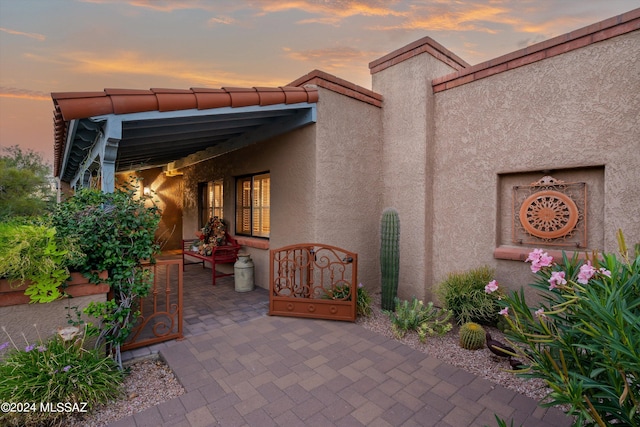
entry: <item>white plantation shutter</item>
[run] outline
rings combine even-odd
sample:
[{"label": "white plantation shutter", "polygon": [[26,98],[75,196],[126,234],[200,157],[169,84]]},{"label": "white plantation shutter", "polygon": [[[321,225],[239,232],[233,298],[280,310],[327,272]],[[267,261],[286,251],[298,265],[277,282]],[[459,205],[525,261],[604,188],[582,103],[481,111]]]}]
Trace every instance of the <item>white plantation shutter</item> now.
[{"label": "white plantation shutter", "polygon": [[269,173],[265,173],[248,177],[238,178],[236,192],[236,233],[260,237],[269,237],[270,233],[270,177]]}]

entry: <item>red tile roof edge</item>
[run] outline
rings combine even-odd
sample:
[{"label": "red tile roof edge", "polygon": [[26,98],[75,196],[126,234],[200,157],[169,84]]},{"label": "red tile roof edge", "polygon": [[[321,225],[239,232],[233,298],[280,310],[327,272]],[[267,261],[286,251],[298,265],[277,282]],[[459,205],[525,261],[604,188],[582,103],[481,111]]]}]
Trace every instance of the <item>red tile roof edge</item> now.
[{"label": "red tile roof edge", "polygon": [[640,29],[640,8],[625,13],[590,25],[536,44],[527,47],[496,58],[444,76],[433,79],[432,84],[433,92],[439,92],[496,74],[561,54]]},{"label": "red tile roof edge", "polygon": [[428,53],[437,59],[457,70],[463,70],[471,65],[430,37],[427,36],[422,38],[369,63],[370,73],[372,75],[399,63],[424,53]]},{"label": "red tile roof edge", "polygon": [[352,98],[365,102],[378,107],[382,107],[382,95],[328,73],[316,69],[288,84],[288,86],[300,86],[312,84]]},{"label": "red tile roof edge", "polygon": [[54,106],[54,175],[59,176],[64,148],[68,131],[68,124],[70,120],[109,114],[122,114],[155,111],[163,112],[192,109],[208,109],[224,107],[238,107],[256,105],[262,106],[283,103],[290,104],[307,102],[315,104],[318,100],[318,91],[314,88],[285,86],[274,88],[262,88],[258,87],[210,89],[206,88],[176,89],[153,88],[148,90],[105,89],[101,92],[69,92],[51,93]]}]

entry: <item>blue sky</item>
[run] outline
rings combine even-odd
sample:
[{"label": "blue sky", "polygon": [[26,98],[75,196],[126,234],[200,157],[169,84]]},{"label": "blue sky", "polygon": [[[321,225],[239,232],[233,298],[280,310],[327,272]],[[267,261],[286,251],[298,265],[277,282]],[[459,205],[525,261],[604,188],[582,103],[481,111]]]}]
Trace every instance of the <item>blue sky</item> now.
[{"label": "blue sky", "polygon": [[18,145],[41,152],[46,160],[52,162],[53,137],[51,92],[82,91],[100,91],[105,88],[126,88],[130,89],[284,85],[314,69],[319,69],[367,88],[371,87],[368,63],[394,50],[425,36],[431,37],[472,65],[640,7],[638,0],[479,0],[469,1],[429,0],[417,1],[383,0],[0,0],[0,146]]}]

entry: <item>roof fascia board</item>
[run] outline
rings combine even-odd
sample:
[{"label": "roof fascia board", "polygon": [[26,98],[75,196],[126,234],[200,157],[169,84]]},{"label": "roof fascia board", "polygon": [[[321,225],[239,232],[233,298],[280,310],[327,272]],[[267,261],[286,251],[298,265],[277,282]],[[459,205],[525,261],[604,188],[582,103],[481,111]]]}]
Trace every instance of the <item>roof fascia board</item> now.
[{"label": "roof fascia board", "polygon": [[63,176],[63,172],[66,168],[71,151],[73,140],[72,142],[72,137],[75,137],[75,133],[76,133],[79,122],[78,120],[72,120],[69,124],[69,130],[67,133],[67,137],[65,145],[65,149],[59,176],[61,177]]},{"label": "roof fascia board", "polygon": [[304,102],[303,103],[287,104],[276,104],[263,106],[255,105],[243,107],[223,107],[199,110],[198,109],[178,110],[165,112],[155,111],[121,114],[117,115],[113,114],[92,117],[91,119],[95,121],[106,120],[112,117],[116,117],[120,118],[121,122],[152,120],[172,118],[181,118],[193,116],[223,115],[258,112],[263,111],[293,110],[307,108],[316,104]]},{"label": "roof fascia board", "polygon": [[284,134],[313,123],[317,123],[317,108],[315,103],[311,104],[307,104],[307,108],[299,108],[300,111],[293,115],[273,121],[238,137],[228,140],[223,143],[170,163],[165,167],[165,172],[170,174],[179,169],[199,163],[224,154],[253,144],[257,142],[263,141],[278,135]]}]

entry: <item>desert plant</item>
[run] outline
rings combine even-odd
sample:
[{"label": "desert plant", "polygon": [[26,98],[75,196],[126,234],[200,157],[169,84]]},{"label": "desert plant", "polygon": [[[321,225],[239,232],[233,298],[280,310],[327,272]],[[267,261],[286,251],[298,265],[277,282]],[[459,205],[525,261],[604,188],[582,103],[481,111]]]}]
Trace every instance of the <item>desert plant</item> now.
[{"label": "desert plant", "polygon": [[[371,304],[371,299],[367,291],[361,283],[358,286],[356,304],[357,315],[365,316],[369,316],[372,311],[370,304]],[[346,284],[341,285],[338,285],[331,289],[325,289],[322,298],[326,299],[350,301],[351,297],[350,286]]]},{"label": "desert plant", "polygon": [[449,274],[445,281],[439,284],[436,292],[439,298],[447,309],[451,310],[459,325],[469,322],[473,322],[490,325],[494,325],[498,319],[497,313],[500,307],[498,294],[485,292],[485,287],[494,275],[494,270],[485,266],[465,272]]},{"label": "desert plant", "polygon": [[460,327],[459,334],[459,342],[461,347],[465,349],[472,350],[476,350],[484,347],[485,341],[485,332],[481,325],[474,322],[467,322]]},{"label": "desert plant", "polygon": [[[83,331],[79,328],[70,327],[61,329],[57,335],[47,340],[19,347],[3,328],[8,340],[0,345],[0,350],[3,354],[0,363],[0,402],[3,402],[3,409],[11,409],[11,405],[16,405],[16,411],[0,411],[0,424],[21,426],[30,425],[55,425],[65,413],[87,411],[98,404],[106,403],[121,393],[123,374],[111,357],[106,357],[97,350],[88,350],[83,347],[84,341]],[[60,410],[60,404],[66,405]]]},{"label": "desert plant", "polygon": [[510,327],[506,334],[511,341],[521,344],[524,348],[522,356],[527,358],[530,369],[519,376],[545,379],[551,390],[543,406],[566,405],[569,414],[576,417],[576,425],[611,425],[640,426],[640,249],[636,248],[635,256],[629,256],[621,231],[618,235],[620,250],[619,258],[613,254],[591,257],[586,263],[575,256],[570,259],[564,253],[562,260],[556,264],[551,256],[541,250],[533,250],[527,259],[538,280],[531,286],[541,292],[544,301],[534,309],[528,306],[523,290],[511,293],[504,298],[501,313],[507,317]]},{"label": "desert plant", "polygon": [[381,285],[382,289],[381,300],[381,308],[384,310],[395,310],[395,305],[394,301],[397,295],[399,276],[399,265],[400,261],[399,254],[399,240],[400,226],[398,212],[392,208],[388,208],[383,211],[381,222],[381,242],[380,253],[381,275]]},{"label": "desert plant", "polygon": [[357,314],[363,316],[370,316],[372,312],[371,303],[371,298],[366,288],[361,283],[358,285],[357,298]]},{"label": "desert plant", "polygon": [[451,314],[448,310],[436,308],[431,301],[426,305],[414,297],[411,302],[407,301],[401,301],[396,296],[395,301],[395,311],[385,311],[391,320],[393,332],[398,338],[402,338],[408,331],[416,331],[421,342],[425,341],[427,336],[438,335],[442,335],[451,330],[452,325],[449,321]]}]

